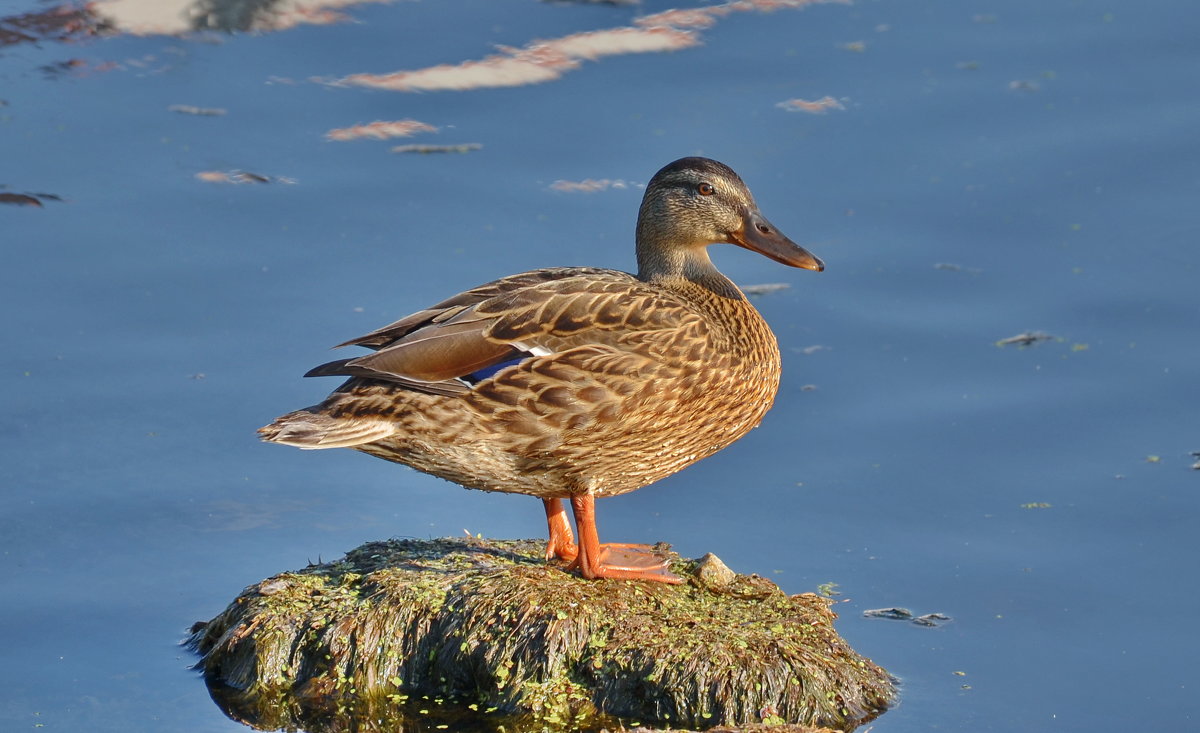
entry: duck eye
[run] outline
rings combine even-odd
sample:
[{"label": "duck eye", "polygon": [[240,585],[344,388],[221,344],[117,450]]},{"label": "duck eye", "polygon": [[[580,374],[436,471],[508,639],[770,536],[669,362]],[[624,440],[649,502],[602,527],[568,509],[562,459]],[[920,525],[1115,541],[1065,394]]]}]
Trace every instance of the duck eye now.
[{"label": "duck eye", "polygon": [[698,193],[704,196],[709,196],[715,194],[715,189],[713,185],[707,182],[701,182],[697,187]]}]

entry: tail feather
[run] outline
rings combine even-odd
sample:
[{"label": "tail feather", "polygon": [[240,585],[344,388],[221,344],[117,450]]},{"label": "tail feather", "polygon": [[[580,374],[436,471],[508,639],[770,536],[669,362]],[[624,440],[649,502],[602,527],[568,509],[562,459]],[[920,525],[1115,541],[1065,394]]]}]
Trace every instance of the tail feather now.
[{"label": "tail feather", "polygon": [[282,416],[258,430],[262,440],[311,450],[344,447],[353,447],[381,440],[394,434],[396,428],[390,423],[381,420],[341,419],[317,412],[300,410]]}]

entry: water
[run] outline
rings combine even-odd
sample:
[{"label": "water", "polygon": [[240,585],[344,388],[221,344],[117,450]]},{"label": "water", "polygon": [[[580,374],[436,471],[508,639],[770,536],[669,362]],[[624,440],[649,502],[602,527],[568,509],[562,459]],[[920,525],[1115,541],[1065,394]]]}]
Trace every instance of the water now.
[{"label": "water", "polygon": [[[792,287],[757,298],[785,353],[784,388],[763,426],[721,454],[643,491],[599,503],[600,532],[608,541],[668,541],[688,557],[712,550],[738,571],[765,573],[793,593],[836,582],[843,635],[903,680],[902,703],[873,724],[876,731],[1188,729],[1193,722],[1197,542],[1200,369],[1195,140],[1200,114],[1194,8],[1164,1],[865,2],[713,15],[689,48],[549,59],[557,78],[534,84],[415,93],[321,83],[482,59],[505,47],[625,26],[670,7],[463,1],[351,5],[349,22],[250,32],[89,36],[47,28],[0,34],[0,192],[41,199],[42,206],[3,204],[2,446],[8,489],[0,495],[5,643],[0,716],[4,729],[238,731],[211,701],[176,642],[190,623],[214,615],[246,584],[377,538],[481,532],[494,537],[540,537],[545,523],[534,499],[464,492],[430,477],[346,451],[311,454],[257,443],[252,430],[280,413],[318,400],[333,384],[299,378],[335,344],[466,287],[536,266],[585,264],[629,269],[639,186],[662,164],[686,154],[711,155],[742,173],[771,221],[827,261],[826,273],[795,272],[729,247],[713,252],[721,269],[742,284],[786,282]],[[328,131],[409,118],[440,129],[403,138],[327,141]],[[862,610],[894,605],[954,617],[939,629],[861,617]],[[482,145],[464,154],[389,154],[394,144]],[[994,342],[1033,329],[1056,337],[1026,349]],[[31,0],[0,5],[9,30],[18,15],[52,8]],[[592,193],[556,190],[555,181],[617,181]],[[270,183],[208,183],[196,174],[268,176]],[[834,99],[823,114],[779,108],[778,103]],[[169,111],[171,105],[226,110],[222,116]],[[462,84],[431,73],[404,80]],[[123,17],[112,24],[142,32],[152,29]]]}]

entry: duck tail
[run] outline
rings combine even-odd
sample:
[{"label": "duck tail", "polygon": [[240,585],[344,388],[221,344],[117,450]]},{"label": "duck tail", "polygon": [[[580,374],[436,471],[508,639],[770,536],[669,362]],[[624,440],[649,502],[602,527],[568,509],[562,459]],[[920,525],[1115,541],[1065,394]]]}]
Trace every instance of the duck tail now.
[{"label": "duck tail", "polygon": [[396,428],[388,422],[373,420],[336,418],[320,412],[315,408],[308,408],[283,415],[268,425],[257,430],[263,441],[289,445],[308,450],[359,446],[384,439],[394,434]]}]

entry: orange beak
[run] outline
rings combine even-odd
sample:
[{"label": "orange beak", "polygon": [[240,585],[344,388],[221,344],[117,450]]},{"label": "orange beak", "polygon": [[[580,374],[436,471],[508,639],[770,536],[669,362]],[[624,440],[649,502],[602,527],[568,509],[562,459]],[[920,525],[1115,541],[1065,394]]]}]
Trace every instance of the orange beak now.
[{"label": "orange beak", "polygon": [[752,251],[757,252],[785,265],[821,272],[825,264],[817,257],[792,241],[784,235],[756,210],[752,210],[745,216],[743,230],[731,234],[729,242]]}]

